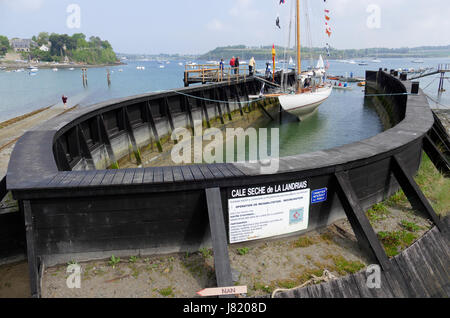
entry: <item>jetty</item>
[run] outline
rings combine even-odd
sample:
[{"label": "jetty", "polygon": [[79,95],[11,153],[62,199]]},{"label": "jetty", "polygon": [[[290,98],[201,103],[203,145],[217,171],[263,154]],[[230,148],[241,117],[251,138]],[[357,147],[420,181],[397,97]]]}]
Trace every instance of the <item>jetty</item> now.
[{"label": "jetty", "polygon": [[233,82],[245,81],[247,77],[251,76],[249,72],[248,66],[240,66],[239,68],[231,67],[225,67],[221,70],[219,65],[215,64],[185,64],[184,79],[184,84],[186,88],[191,84],[195,84],[200,83],[202,84],[220,82],[226,82],[230,83]]}]

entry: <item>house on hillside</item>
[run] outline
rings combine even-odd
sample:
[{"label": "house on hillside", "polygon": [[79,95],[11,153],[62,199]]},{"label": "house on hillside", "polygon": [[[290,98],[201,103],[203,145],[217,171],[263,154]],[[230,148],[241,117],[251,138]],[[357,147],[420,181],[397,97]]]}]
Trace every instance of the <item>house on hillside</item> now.
[{"label": "house on hillside", "polygon": [[45,52],[49,52],[50,50],[50,48],[48,46],[44,45],[43,45],[38,49],[41,51]]},{"label": "house on hillside", "polygon": [[10,45],[12,49],[16,52],[30,52],[32,48],[37,46],[37,43],[30,39],[19,39],[15,38],[10,40]]}]

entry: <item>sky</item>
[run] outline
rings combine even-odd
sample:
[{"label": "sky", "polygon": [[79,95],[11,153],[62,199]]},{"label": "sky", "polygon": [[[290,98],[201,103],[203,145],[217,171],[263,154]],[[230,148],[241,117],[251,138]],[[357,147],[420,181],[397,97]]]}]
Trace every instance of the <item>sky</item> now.
[{"label": "sky", "polygon": [[[42,31],[71,34],[80,32],[90,36],[95,35],[109,41],[117,53],[157,54],[162,53],[201,54],[220,46],[237,45],[258,46],[275,44],[284,46],[288,45],[290,14],[292,0],[286,0],[283,6],[277,0],[128,0],[0,0],[0,34],[10,37],[30,38]],[[338,49],[351,48],[386,47],[396,48],[429,45],[450,45],[450,0],[331,0],[302,0],[302,45],[322,47],[327,43]],[[325,8],[330,11],[330,25],[332,33],[330,39],[325,33]],[[276,16],[280,16],[281,30],[275,26]],[[310,29],[308,28],[305,12],[309,12]],[[294,42],[292,33],[291,46]],[[310,9],[306,10],[305,3]]]}]

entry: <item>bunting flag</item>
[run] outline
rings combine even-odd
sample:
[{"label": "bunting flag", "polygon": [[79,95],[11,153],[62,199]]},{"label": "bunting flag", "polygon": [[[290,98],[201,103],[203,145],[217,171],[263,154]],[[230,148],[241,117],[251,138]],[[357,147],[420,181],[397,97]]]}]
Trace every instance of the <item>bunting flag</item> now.
[{"label": "bunting flag", "polygon": [[[332,31],[331,26],[327,23],[330,22],[331,18],[330,14],[330,10],[326,9],[325,10],[325,23],[326,29],[325,31],[329,38],[330,36],[331,38]],[[326,0],[323,1],[326,3]]]},{"label": "bunting flag", "polygon": [[281,18],[277,17],[276,21],[276,25],[280,30],[281,28],[280,23],[280,19]]},{"label": "bunting flag", "polygon": [[280,5],[283,4],[285,4],[285,0],[280,0]]}]

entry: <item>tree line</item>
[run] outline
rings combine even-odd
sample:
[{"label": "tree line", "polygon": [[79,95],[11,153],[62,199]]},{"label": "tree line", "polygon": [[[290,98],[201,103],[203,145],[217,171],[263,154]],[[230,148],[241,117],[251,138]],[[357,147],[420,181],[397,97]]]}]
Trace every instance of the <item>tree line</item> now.
[{"label": "tree line", "polygon": [[[103,40],[97,36],[91,36],[88,40],[85,34],[81,33],[76,33],[72,35],[42,32],[31,38],[37,44],[30,48],[30,52],[26,52],[22,53],[24,59],[35,59],[48,62],[63,62],[66,57],[71,61],[76,62],[80,62],[88,64],[109,64],[117,62],[117,57],[111,45],[107,40]],[[4,36],[0,36],[0,55],[4,55],[7,51],[11,49],[8,38]],[[39,50],[44,45],[48,47],[49,51]]]}]

